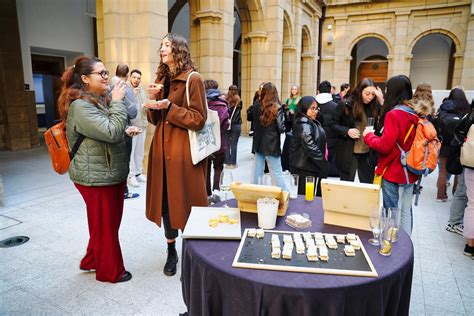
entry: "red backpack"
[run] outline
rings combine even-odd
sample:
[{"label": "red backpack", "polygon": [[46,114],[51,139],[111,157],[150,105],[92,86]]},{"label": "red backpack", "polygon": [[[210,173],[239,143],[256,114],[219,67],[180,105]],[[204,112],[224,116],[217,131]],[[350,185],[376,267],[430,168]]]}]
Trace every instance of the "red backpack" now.
[{"label": "red backpack", "polygon": [[85,137],[80,134],[75,144],[70,152],[66,134],[66,127],[64,121],[62,121],[57,124],[46,130],[44,137],[50,156],[53,168],[57,173],[62,174],[66,173],[69,167],[71,161],[74,157],[80,145]]}]

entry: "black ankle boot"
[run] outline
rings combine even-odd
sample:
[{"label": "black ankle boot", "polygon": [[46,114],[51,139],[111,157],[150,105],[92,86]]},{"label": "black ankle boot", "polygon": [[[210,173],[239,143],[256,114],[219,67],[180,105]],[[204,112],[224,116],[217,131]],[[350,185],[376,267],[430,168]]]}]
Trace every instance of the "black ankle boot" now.
[{"label": "black ankle boot", "polygon": [[176,274],[178,258],[177,252],[175,246],[175,242],[171,243],[168,243],[167,257],[167,261],[166,262],[163,270],[165,275],[170,276],[172,276]]}]

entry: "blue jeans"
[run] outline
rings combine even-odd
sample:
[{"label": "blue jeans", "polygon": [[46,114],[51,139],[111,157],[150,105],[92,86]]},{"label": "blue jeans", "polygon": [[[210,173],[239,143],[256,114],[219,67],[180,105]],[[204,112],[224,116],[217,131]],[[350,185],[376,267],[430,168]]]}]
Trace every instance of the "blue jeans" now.
[{"label": "blue jeans", "polygon": [[229,165],[236,165],[237,157],[237,148],[238,142],[241,132],[241,125],[233,125],[231,129],[232,130],[229,130],[225,131],[225,135],[227,142],[228,147],[225,153],[225,163]]},{"label": "blue jeans", "polygon": [[394,207],[400,209],[400,225],[402,229],[410,235],[412,231],[413,226],[412,205],[413,196],[414,184],[399,184],[388,181],[385,179],[383,179],[382,184],[383,205],[385,209],[386,208]]},{"label": "blue jeans", "polygon": [[277,185],[283,189],[283,191],[288,191],[284,179],[282,172],[282,168],[280,156],[266,156],[259,153],[255,153],[255,167],[253,183],[258,185],[258,179],[263,175],[264,171],[265,163],[265,158],[266,160],[271,174]]}]

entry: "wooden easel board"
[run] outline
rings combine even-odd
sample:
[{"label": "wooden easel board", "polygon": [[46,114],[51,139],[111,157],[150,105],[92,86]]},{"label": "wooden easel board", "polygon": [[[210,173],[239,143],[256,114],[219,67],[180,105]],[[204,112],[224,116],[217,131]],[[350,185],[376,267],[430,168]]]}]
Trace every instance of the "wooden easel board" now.
[{"label": "wooden easel board", "polygon": [[322,204],[324,212],[324,223],[334,225],[364,230],[371,231],[369,224],[369,217],[372,212],[377,211],[380,207],[380,186],[378,185],[326,179],[321,180],[322,196]]},{"label": "wooden easel board", "polygon": [[[306,254],[297,254],[295,249],[293,249],[292,260],[282,259],[284,258],[276,259],[271,258],[271,234],[278,234],[280,239],[281,245],[283,248],[283,235],[287,234],[293,236],[294,232],[265,230],[264,238],[259,239],[247,237],[248,229],[246,229],[243,235],[237,252],[232,265],[234,267],[243,268],[273,270],[312,273],[329,274],[353,276],[377,277],[378,275],[365,249],[358,236],[357,239],[360,243],[361,249],[356,251],[354,257],[347,257],[344,252],[344,244],[338,244],[338,249],[328,249],[329,259],[327,262],[319,260],[315,262],[307,260]],[[334,236],[339,234],[330,234]]]},{"label": "wooden easel board", "polygon": [[257,200],[260,198],[274,198],[279,200],[278,212],[277,215],[280,216],[284,216],[288,208],[289,198],[289,193],[284,191],[280,187],[274,186],[266,186],[262,185],[250,184],[238,182],[233,182],[230,187],[233,194],[238,203],[238,207],[241,211],[246,212],[257,213]]}]

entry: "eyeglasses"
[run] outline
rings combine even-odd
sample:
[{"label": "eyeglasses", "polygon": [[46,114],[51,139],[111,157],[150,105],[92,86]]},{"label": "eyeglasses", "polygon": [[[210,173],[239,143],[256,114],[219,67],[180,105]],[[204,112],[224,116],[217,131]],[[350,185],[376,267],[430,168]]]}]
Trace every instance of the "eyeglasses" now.
[{"label": "eyeglasses", "polygon": [[313,112],[319,111],[319,107],[310,107],[310,110],[315,111]]},{"label": "eyeglasses", "polygon": [[105,70],[103,70],[99,72],[92,72],[89,74],[95,74],[99,75],[103,78],[105,79],[106,78],[109,76],[109,71]]}]

